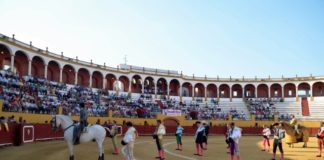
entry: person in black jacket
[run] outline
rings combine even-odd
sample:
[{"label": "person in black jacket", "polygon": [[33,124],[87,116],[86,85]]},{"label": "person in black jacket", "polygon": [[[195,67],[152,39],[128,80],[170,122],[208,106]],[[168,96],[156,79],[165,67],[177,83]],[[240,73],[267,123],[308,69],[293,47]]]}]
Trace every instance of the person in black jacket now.
[{"label": "person in black jacket", "polygon": [[202,125],[200,121],[197,121],[196,124],[198,128],[197,128],[195,136],[196,150],[196,154],[193,155],[195,155],[202,156],[203,154],[202,150],[203,146],[203,137],[205,133],[205,129],[203,125]]},{"label": "person in black jacket", "polygon": [[206,121],[203,121],[202,124],[204,126],[205,130],[203,137],[202,141],[203,139],[203,148],[201,149],[207,150],[208,142],[207,143],[209,131],[209,126]]}]

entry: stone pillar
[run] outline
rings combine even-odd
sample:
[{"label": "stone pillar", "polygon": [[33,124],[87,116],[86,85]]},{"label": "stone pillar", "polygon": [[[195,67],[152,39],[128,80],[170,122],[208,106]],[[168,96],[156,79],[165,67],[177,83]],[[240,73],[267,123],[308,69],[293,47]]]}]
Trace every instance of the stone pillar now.
[{"label": "stone pillar", "polygon": [[314,99],[312,91],[312,86],[310,86],[309,95],[310,93],[310,101],[314,101]]},{"label": "stone pillar", "polygon": [[183,94],[182,96],[183,91],[182,88],[183,90],[182,85],[180,85],[180,91],[179,92],[180,100],[182,103]]},{"label": "stone pillar", "polygon": [[229,87],[230,97],[230,102],[232,102],[232,98],[233,94],[232,91],[232,86]]},{"label": "stone pillar", "polygon": [[48,65],[45,64],[44,69],[45,67],[44,72],[44,79],[47,79],[47,76],[48,72],[47,74],[48,70],[47,72],[48,68]]},{"label": "stone pillar", "polygon": [[284,99],[285,95],[284,90],[284,86],[282,86],[282,91],[281,89],[282,95],[281,97]]},{"label": "stone pillar", "polygon": [[102,87],[105,91],[106,87],[107,80],[104,76],[103,81],[103,87]]},{"label": "stone pillar", "polygon": [[167,95],[169,99],[170,97],[170,86],[167,85]]},{"label": "stone pillar", "polygon": [[258,90],[257,92],[258,88],[257,86],[255,89],[255,98],[258,98]]},{"label": "stone pillar", "polygon": [[129,88],[128,92],[131,93],[132,93],[131,87],[132,85],[132,81],[130,81],[129,84]]},{"label": "stone pillar", "polygon": [[217,101],[221,100],[220,99],[220,90],[221,89],[217,88]]},{"label": "stone pillar", "polygon": [[154,86],[154,91],[155,99],[157,99],[157,83],[155,83]]},{"label": "stone pillar", "polygon": [[205,100],[206,102],[208,97],[207,94],[207,88],[206,86],[204,92],[205,90]]},{"label": "stone pillar", "polygon": [[14,62],[15,56],[13,55],[11,55],[11,72],[14,72]]},{"label": "stone pillar", "polygon": [[62,76],[63,72],[62,74],[63,70],[61,67],[60,70],[59,82],[62,83],[62,79],[64,78]]},{"label": "stone pillar", "polygon": [[192,100],[194,100],[195,96],[195,89],[193,85],[192,87]]},{"label": "stone pillar", "polygon": [[268,87],[268,98],[271,98],[271,87],[272,86]]},{"label": "stone pillar", "polygon": [[94,87],[92,85],[92,76],[94,75],[90,74],[89,81],[89,88],[90,88]]},{"label": "stone pillar", "polygon": [[295,89],[296,97],[296,102],[300,101],[299,100],[298,91],[298,85],[296,85],[296,91]]},{"label": "stone pillar", "polygon": [[78,72],[75,72],[75,83],[73,84],[77,85],[78,83]]},{"label": "stone pillar", "polygon": [[145,81],[143,81],[142,86],[142,94],[146,93],[144,92],[145,86]]},{"label": "stone pillar", "polygon": [[28,76],[31,76],[31,72],[32,60],[28,60]]}]

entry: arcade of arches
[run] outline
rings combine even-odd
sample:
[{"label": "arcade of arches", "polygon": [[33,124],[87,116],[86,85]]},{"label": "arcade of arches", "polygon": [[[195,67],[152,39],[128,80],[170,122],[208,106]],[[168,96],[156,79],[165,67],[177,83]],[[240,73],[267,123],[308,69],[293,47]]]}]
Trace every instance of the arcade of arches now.
[{"label": "arcade of arches", "polygon": [[181,82],[176,79],[172,79],[169,81],[164,78],[158,78],[156,79],[152,76],[135,75],[130,78],[126,75],[116,76],[115,74],[111,73],[105,75],[98,71],[91,72],[86,68],[75,68],[74,66],[67,64],[61,66],[57,61],[51,60],[47,62],[40,56],[30,56],[23,51],[19,50],[13,53],[11,51],[7,46],[0,44],[0,65],[1,69],[7,69],[19,75],[20,77],[30,75],[39,78],[44,78],[51,81],[62,82],[68,84],[78,85],[86,87],[90,87],[109,90],[116,90],[124,92],[140,93],[175,96],[194,97],[217,98],[248,98],[289,97],[295,97],[302,93],[306,95],[315,97],[324,96],[324,83],[319,81],[314,83],[308,83],[304,82],[300,83],[287,83],[281,84],[277,83],[267,84],[232,84],[234,85],[223,84],[217,85],[212,83],[208,84],[185,82]]}]

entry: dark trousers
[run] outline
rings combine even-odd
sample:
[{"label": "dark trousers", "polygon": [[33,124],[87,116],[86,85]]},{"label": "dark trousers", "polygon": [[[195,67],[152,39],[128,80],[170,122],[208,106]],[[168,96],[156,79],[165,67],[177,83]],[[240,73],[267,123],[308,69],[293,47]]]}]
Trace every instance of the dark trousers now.
[{"label": "dark trousers", "polygon": [[159,151],[163,149],[162,146],[162,142],[161,141],[158,137],[154,140],[156,140],[156,143],[158,150]]},{"label": "dark trousers", "polygon": [[280,153],[284,153],[283,150],[282,146],[282,142],[277,139],[274,139],[273,148],[273,153],[277,153],[276,152],[278,146],[279,148]]}]

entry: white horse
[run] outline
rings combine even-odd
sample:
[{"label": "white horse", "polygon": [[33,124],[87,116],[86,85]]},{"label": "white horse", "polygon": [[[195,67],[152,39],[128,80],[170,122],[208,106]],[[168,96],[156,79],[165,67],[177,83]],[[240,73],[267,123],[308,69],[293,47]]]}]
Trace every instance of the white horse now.
[{"label": "white horse", "polygon": [[[67,143],[69,151],[70,160],[74,160],[73,147],[74,142],[73,141],[73,134],[74,128],[76,125],[68,116],[62,115],[54,115],[51,121],[52,129],[56,130],[60,125],[64,132],[64,138]],[[98,160],[104,160],[103,143],[106,136],[106,131],[111,131],[107,128],[103,127],[99,125],[93,125],[89,127],[87,127],[87,131],[86,133],[82,133],[80,137],[80,142],[88,142],[94,140],[97,142],[98,149],[99,153],[99,157]]]}]

